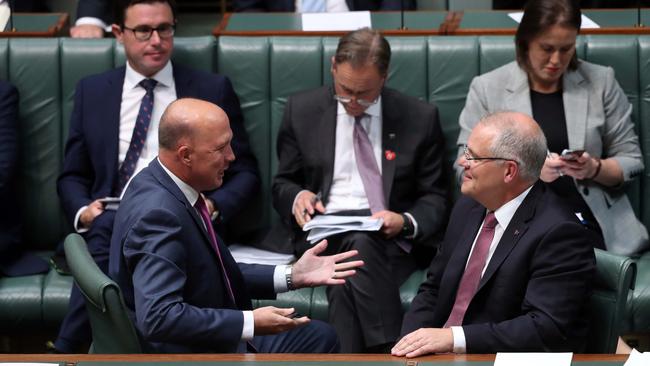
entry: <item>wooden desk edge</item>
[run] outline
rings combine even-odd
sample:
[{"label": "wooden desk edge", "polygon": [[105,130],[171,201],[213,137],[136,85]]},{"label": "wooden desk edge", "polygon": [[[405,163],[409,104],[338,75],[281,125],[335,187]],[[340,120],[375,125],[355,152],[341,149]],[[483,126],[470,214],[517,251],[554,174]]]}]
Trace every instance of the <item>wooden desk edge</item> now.
[{"label": "wooden desk edge", "polygon": [[[373,361],[402,361],[406,363],[409,359],[391,356],[386,354],[137,354],[131,355],[117,354],[0,354],[0,362],[63,362],[67,363],[88,362],[176,362],[180,361],[197,362],[213,361],[252,362],[293,361],[297,362],[336,361],[356,362]],[[474,355],[464,355],[442,354],[425,356],[413,359],[418,362],[481,361],[492,361],[496,358],[494,354]],[[628,355],[599,354],[575,354],[572,361],[607,361],[614,362],[627,360]]]}]

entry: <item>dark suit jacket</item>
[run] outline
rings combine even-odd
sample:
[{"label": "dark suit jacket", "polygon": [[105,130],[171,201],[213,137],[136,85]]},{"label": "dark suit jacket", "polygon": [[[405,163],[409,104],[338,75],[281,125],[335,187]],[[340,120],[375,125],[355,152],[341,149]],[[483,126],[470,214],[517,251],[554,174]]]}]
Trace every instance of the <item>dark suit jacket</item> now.
[{"label": "dark suit jacket", "polygon": [[242,265],[242,273],[225,245],[219,239],[219,245],[225,268],[235,296],[236,304],[231,301],[219,261],[200,216],[156,159],[133,179],[126,192],[116,215],[113,235],[111,240],[109,274],[122,289],[126,306],[130,310],[133,321],[146,351],[158,353],[236,352],[239,344],[243,325],[243,315],[239,309],[251,309],[251,296],[258,298],[271,298],[275,296],[273,284],[273,266],[251,265]]},{"label": "dark suit jacket", "polygon": [[113,0],[79,0],[77,4],[77,14],[76,12],[77,19],[84,17],[91,17],[100,19],[109,26],[113,21],[114,14],[113,13]]},{"label": "dark suit jacket", "polygon": [[[110,71],[82,79],[77,86],[68,139],[66,146],[63,170],[58,180],[57,188],[65,212],[71,223],[79,209],[96,199],[110,195],[117,178],[118,164],[120,109],[125,66]],[[220,211],[220,221],[227,222],[242,209],[259,188],[260,182],[256,159],[251,153],[240,107],[239,101],[228,78],[219,75],[198,71],[174,64],[173,70],[177,97],[192,97],[209,101],[222,107],[229,117],[233,135],[232,146],[236,159],[225,173],[224,184],[220,189],[208,193],[208,197],[213,199]]]},{"label": "dark suit jacket", "polygon": [[[447,181],[444,163],[444,142],[436,107],[390,89],[386,88],[382,91],[382,181],[388,209],[397,212],[410,212],[418,224],[417,244],[432,245],[434,235],[443,229],[446,222],[447,206]],[[294,199],[298,192],[304,189],[322,193],[323,203],[327,204],[333,177],[334,164],[337,102],[333,99],[333,90],[327,86],[297,94],[288,99],[277,140],[279,167],[272,186],[274,207],[287,226],[297,228],[291,210]],[[386,152],[394,152],[395,159],[388,161]]]},{"label": "dark suit jacket", "polygon": [[[21,212],[23,208],[17,197],[18,133],[18,113],[19,95],[17,90],[13,85],[0,80],[0,201],[3,207],[0,211],[0,276],[19,276],[36,273],[46,272],[49,268],[46,262],[33,255],[25,253],[20,247],[22,243],[21,236]],[[26,206],[24,209],[33,209]]]},{"label": "dark suit jacket", "polygon": [[[295,12],[295,0],[233,0],[233,7],[236,12],[247,11],[251,12],[256,11],[285,12]],[[381,10],[401,10],[401,0],[384,0],[380,1],[372,0],[346,0],[348,7],[351,11],[368,10],[374,11]],[[404,10],[415,10],[416,6],[414,0],[404,0]]]},{"label": "dark suit jacket", "polygon": [[[463,325],[468,353],[520,352],[525,351],[580,351],[584,345],[587,329],[585,307],[591,292],[591,282],[595,273],[595,261],[593,249],[594,237],[544,184],[540,182],[535,184],[513,217],[498,245],[480,282],[479,287],[466,312]],[[458,285],[464,271],[469,252],[486,212],[484,207],[468,197],[461,197],[453,209],[441,252],[431,264],[427,279],[422,285],[403,321],[402,333],[406,334],[423,327],[442,327],[451,313]]]}]

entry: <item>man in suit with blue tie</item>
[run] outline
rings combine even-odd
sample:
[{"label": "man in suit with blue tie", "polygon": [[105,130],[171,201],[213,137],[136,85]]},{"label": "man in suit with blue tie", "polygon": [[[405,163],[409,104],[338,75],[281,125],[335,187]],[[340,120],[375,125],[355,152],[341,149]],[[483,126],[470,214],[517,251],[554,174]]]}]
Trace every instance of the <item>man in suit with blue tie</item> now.
[{"label": "man in suit with blue tie", "polygon": [[[120,18],[113,26],[113,32],[118,41],[124,45],[127,61],[125,66],[81,80],[77,87],[65,155],[63,171],[58,182],[58,191],[65,212],[77,231],[84,234],[90,251],[101,269],[108,271],[108,252],[115,211],[105,210],[102,199],[109,196],[119,197],[130,179],[156,156],[158,149],[157,129],[160,117],[168,104],[180,97],[191,97],[207,100],[222,107],[229,117],[234,136],[232,146],[238,158],[226,173],[222,188],[205,192],[207,208],[217,226],[226,223],[241,210],[258,189],[260,180],[256,161],[250,150],[238,99],[229,80],[223,76],[198,71],[170,62],[176,18],[176,7],[173,0],[124,0],[123,12],[117,14]],[[58,352],[74,352],[90,340],[90,329],[81,293],[74,286],[68,312],[54,345]]]},{"label": "man in suit with blue tie", "polygon": [[322,242],[311,248],[293,266],[237,265],[224,244],[212,229],[202,192],[215,189],[222,184],[225,171],[236,158],[230,144],[233,136],[226,113],[214,104],[196,99],[183,98],[171,103],[162,117],[159,130],[159,155],[133,179],[126,191],[115,219],[115,230],[110,247],[110,275],[122,289],[127,307],[145,351],[155,353],[221,353],[244,352],[281,353],[326,353],[339,351],[337,337],[330,325],[301,316],[292,316],[293,308],[264,307],[253,310],[250,298],[272,298],[278,292],[309,286],[342,284],[363,261],[345,261],[356,255],[358,251],[350,251],[330,256],[317,256],[326,249],[327,242]]},{"label": "man in suit with blue tie", "polygon": [[588,330],[586,306],[591,292],[591,282],[595,273],[595,261],[593,247],[598,237],[582,225],[574,213],[539,178],[547,153],[546,139],[538,124],[530,116],[515,112],[500,112],[483,118],[472,131],[465,150],[458,163],[465,168],[461,190],[463,194],[454,207],[440,252],[431,264],[426,281],[422,284],[405,317],[402,328],[403,337],[392,350],[392,355],[414,357],[430,353],[558,352],[583,350]]}]

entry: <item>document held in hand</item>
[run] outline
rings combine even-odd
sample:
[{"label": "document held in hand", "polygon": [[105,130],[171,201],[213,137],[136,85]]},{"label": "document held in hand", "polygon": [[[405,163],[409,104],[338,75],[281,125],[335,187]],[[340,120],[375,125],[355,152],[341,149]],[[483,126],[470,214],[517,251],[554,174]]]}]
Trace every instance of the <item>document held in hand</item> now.
[{"label": "document held in hand", "polygon": [[381,227],[383,223],[383,219],[379,218],[374,218],[367,216],[350,216],[328,215],[318,215],[313,217],[310,221],[303,226],[303,231],[310,231],[307,240],[313,244],[327,237],[337,234],[350,231],[378,231]]}]

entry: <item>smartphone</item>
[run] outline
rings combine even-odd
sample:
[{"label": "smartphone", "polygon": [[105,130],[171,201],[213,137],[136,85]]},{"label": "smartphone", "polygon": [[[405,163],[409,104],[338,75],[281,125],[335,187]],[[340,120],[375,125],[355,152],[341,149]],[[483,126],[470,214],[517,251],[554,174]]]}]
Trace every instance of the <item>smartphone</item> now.
[{"label": "smartphone", "polygon": [[103,205],[105,210],[114,211],[116,211],[119,207],[121,200],[119,197],[107,197],[99,199],[99,202]]},{"label": "smartphone", "polygon": [[560,157],[561,159],[566,160],[572,161],[578,159],[583,154],[585,150],[578,150],[564,149],[561,154]]},{"label": "smartphone", "polygon": [[294,312],[288,315],[287,316],[287,317],[292,319],[304,317],[305,316],[297,312]]}]

